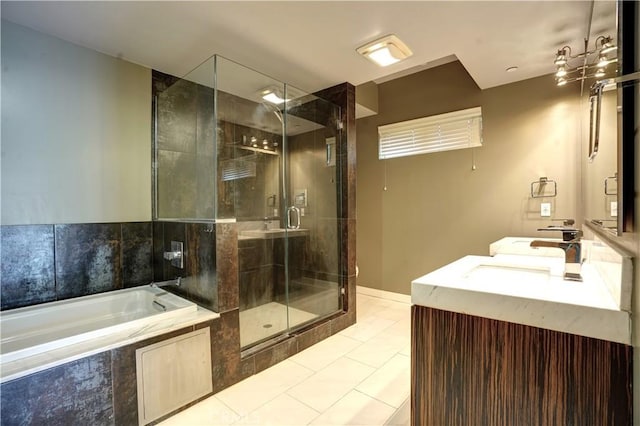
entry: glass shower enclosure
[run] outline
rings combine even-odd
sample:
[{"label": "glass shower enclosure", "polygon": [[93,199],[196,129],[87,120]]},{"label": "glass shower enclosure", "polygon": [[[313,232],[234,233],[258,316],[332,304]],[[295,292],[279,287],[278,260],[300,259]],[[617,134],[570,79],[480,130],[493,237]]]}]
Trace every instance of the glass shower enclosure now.
[{"label": "glass shower enclosure", "polygon": [[[340,136],[340,108],[334,104],[222,57],[215,55],[183,78],[171,80],[155,100],[156,142],[154,152],[154,220],[219,221],[235,222],[237,228],[240,337],[243,350],[278,340],[342,309],[342,291],[339,277],[341,241],[339,210],[341,197],[339,169],[337,165],[336,141]],[[218,264],[236,259],[217,259]]]}]

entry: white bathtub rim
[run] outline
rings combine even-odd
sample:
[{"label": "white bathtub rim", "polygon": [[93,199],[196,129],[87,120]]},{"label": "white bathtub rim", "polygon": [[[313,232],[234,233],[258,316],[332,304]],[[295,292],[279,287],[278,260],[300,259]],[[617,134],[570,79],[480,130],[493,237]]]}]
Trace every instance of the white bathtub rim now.
[{"label": "white bathtub rim", "polygon": [[128,345],[198,324],[220,318],[219,314],[198,306],[196,311],[188,313],[182,316],[173,318],[167,318],[149,326],[145,326],[133,333],[129,329],[90,340],[81,342],[10,362],[0,365],[0,384],[86,357]]},{"label": "white bathtub rim", "polygon": [[[161,312],[122,323],[114,324],[97,329],[85,331],[58,339],[32,345],[25,348],[17,349],[7,353],[0,353],[0,366],[24,358],[78,343],[87,340],[98,338],[129,329],[131,333],[136,333],[140,328],[157,320],[156,315],[162,315],[162,319],[180,316],[188,312],[193,312],[198,308],[196,304],[171,293],[152,287],[144,286],[130,289],[117,290],[118,296],[126,297],[127,293],[145,292],[162,302],[160,298],[167,297],[167,305],[175,306],[175,309],[165,312]],[[110,298],[109,292],[53,302],[43,305],[35,305],[8,311],[6,315],[17,316],[17,320],[30,315],[38,310],[51,311],[75,304],[82,304],[83,302]]]}]

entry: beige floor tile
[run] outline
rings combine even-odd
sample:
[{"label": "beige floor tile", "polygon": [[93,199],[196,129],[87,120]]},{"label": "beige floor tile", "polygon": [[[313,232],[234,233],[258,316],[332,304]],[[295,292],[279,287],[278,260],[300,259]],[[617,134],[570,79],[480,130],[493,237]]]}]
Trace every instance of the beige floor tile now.
[{"label": "beige floor tile", "polygon": [[399,353],[402,355],[404,355],[410,357],[411,355],[411,344],[407,344]]},{"label": "beige floor tile", "polygon": [[[410,356],[410,306],[405,303],[359,294],[357,301],[357,324],[268,369],[233,386],[163,422],[165,426],[252,425],[303,425],[311,423],[318,425],[408,425],[410,420],[410,406],[402,405],[409,392]],[[259,338],[248,334],[246,325],[263,321],[265,312],[271,321],[282,308],[276,304],[267,308],[272,311],[253,311],[243,316],[244,331],[243,340]],[[301,313],[300,322],[306,318]]]},{"label": "beige floor tile", "polygon": [[339,358],[356,348],[361,342],[355,339],[336,334],[289,358],[292,361],[315,371],[319,371]]},{"label": "beige floor tile", "polygon": [[395,413],[391,417],[384,425],[387,426],[410,426],[411,418],[411,406],[410,401],[411,400],[407,399]]},{"label": "beige floor tile", "polygon": [[290,388],[302,382],[313,374],[312,370],[290,361],[286,360],[256,375],[250,377],[216,394],[215,396],[241,416],[245,416],[276,397]]},{"label": "beige floor tile", "polygon": [[405,320],[410,320],[410,305],[399,302],[390,302],[393,304],[384,309],[379,312],[378,316],[396,321]]},{"label": "beige floor tile", "polygon": [[343,357],[338,360],[286,392],[291,396],[320,412],[322,412],[326,410],[370,375],[375,369],[353,360]]},{"label": "beige floor tile", "polygon": [[214,396],[213,396],[183,411],[160,423],[163,426],[188,426],[192,425],[203,426],[220,426],[233,424],[241,417]]},{"label": "beige floor tile", "polygon": [[395,409],[385,404],[357,391],[353,390],[335,404],[310,424],[315,425],[351,425],[355,426],[360,425],[364,426],[383,425],[387,419],[393,415]]},{"label": "beige floor tile", "polygon": [[370,316],[345,329],[338,334],[358,340],[362,342],[365,342],[395,324],[394,320],[374,316]]},{"label": "beige floor tile", "polygon": [[286,394],[282,394],[244,417],[233,425],[261,425],[292,426],[307,425],[320,414],[311,408]]},{"label": "beige floor tile", "polygon": [[411,366],[409,357],[399,354],[395,356],[356,387],[356,390],[398,409],[402,404],[410,395],[410,374]]},{"label": "beige floor tile", "polygon": [[379,334],[368,341],[362,344],[346,355],[347,357],[371,366],[377,368],[381,367],[395,355],[406,347],[410,343],[410,339],[407,335],[387,333],[386,331]]}]

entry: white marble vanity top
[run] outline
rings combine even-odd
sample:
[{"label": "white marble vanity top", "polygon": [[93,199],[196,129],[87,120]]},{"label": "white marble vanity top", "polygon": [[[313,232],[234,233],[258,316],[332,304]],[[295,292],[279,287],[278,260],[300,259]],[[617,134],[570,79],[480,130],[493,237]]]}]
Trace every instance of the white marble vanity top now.
[{"label": "white marble vanity top", "polygon": [[[560,258],[548,253],[536,256],[512,254],[497,254],[493,256],[466,256],[439,269],[412,281],[412,303],[418,305],[516,323],[628,344],[631,343],[630,317],[628,312],[622,309],[608,288],[597,267],[588,263],[582,265],[582,283],[563,280],[564,258],[560,250]],[[523,243],[522,250],[526,252],[527,248]]]}]

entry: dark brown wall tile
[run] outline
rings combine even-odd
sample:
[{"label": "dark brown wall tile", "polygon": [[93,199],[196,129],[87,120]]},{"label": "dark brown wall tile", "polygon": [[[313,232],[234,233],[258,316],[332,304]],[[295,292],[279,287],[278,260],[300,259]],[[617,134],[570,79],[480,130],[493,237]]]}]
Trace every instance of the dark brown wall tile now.
[{"label": "dark brown wall tile", "polygon": [[123,288],[131,287],[148,284],[153,281],[153,272],[152,261],[153,253],[152,222],[132,222],[132,223],[122,223],[122,270]]},{"label": "dark brown wall tile", "polygon": [[255,367],[256,373],[272,366],[288,358],[297,353],[297,342],[296,338],[291,338],[255,354]]},{"label": "dark brown wall tile", "polygon": [[196,301],[206,308],[214,311],[218,311],[218,295],[216,273],[216,243],[215,224],[211,223],[187,223],[186,228],[186,267],[187,273],[190,278],[185,280],[185,284],[182,289],[186,291],[190,299]]},{"label": "dark brown wall tile", "polygon": [[349,312],[341,315],[331,320],[331,334],[333,335],[356,323],[356,317],[355,312]]},{"label": "dark brown wall tile", "polygon": [[235,223],[216,223],[216,248],[218,291],[218,307],[220,312],[236,309],[239,307],[238,248],[237,231],[237,227]]},{"label": "dark brown wall tile", "polygon": [[237,309],[221,313],[212,330],[212,356],[213,380],[214,392],[217,392],[237,382],[242,375],[240,365],[240,345],[239,322],[239,311]]},{"label": "dark brown wall tile", "polygon": [[55,225],[55,248],[56,282],[58,299],[70,298],[122,288],[121,237],[121,224],[72,224],[70,225]]},{"label": "dark brown wall tile", "polygon": [[1,384],[0,389],[2,410],[0,416],[2,425],[113,425],[111,358],[109,352],[104,352]]},{"label": "dark brown wall tile", "polygon": [[331,323],[327,321],[320,324],[309,330],[297,335],[298,348],[298,352],[299,352],[311,346],[320,341],[325,339],[331,335]]},{"label": "dark brown wall tile", "polygon": [[54,230],[52,225],[18,225],[16,226],[1,226],[1,249],[0,253],[1,275],[1,287],[0,291],[1,309],[8,309],[56,300],[55,283],[54,242]]}]

